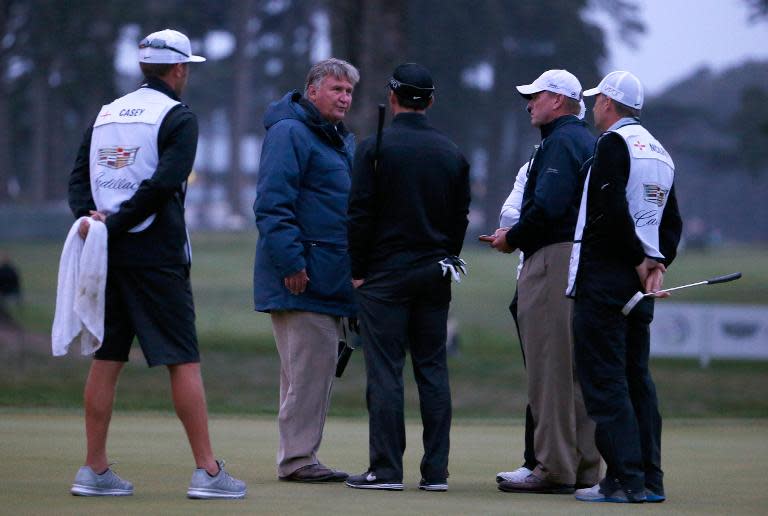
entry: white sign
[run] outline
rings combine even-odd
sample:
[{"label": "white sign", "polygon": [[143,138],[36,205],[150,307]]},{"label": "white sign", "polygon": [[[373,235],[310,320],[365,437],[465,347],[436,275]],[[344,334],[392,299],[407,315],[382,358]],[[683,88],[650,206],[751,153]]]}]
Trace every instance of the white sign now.
[{"label": "white sign", "polygon": [[651,325],[651,355],[661,357],[698,357],[703,365],[707,365],[712,358],[735,359],[755,359],[768,360],[768,307],[755,305],[691,304],[656,301],[654,319]]}]

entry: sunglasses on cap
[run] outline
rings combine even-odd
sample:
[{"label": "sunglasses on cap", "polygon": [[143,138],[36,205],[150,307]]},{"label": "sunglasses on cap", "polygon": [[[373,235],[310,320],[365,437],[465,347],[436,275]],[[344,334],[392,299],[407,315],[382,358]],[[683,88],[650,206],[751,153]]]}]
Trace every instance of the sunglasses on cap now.
[{"label": "sunglasses on cap", "polygon": [[160,49],[167,49],[175,52],[189,58],[189,55],[173,47],[168,45],[165,40],[156,38],[154,39],[146,39],[142,40],[139,44],[139,49],[149,48]]},{"label": "sunglasses on cap", "polygon": [[420,90],[427,92],[433,92],[435,88],[433,87],[426,88],[417,86],[399,81],[394,78],[390,78],[388,84],[391,89],[396,90],[403,86],[409,88]]}]

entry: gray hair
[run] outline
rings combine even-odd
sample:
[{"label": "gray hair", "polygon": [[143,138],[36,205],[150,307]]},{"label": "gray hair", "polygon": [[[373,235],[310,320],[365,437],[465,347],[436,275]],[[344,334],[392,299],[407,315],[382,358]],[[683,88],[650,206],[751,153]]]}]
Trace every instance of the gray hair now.
[{"label": "gray hair", "polygon": [[565,102],[566,108],[569,114],[572,114],[577,116],[580,114],[582,106],[581,105],[580,100],[574,99],[570,97],[564,95]]},{"label": "gray hair", "polygon": [[358,70],[351,64],[346,61],[335,58],[329,58],[313,65],[307,75],[305,83],[304,95],[306,96],[309,86],[313,85],[318,88],[324,78],[330,75],[340,80],[347,79],[353,86],[356,85],[360,78]]}]

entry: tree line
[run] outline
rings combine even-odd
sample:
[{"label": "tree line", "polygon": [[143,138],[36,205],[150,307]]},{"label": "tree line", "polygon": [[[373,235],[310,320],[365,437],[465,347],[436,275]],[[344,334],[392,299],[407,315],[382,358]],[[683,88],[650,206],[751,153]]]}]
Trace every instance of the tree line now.
[{"label": "tree line", "polygon": [[[75,5],[61,0],[3,0],[0,9],[0,202],[37,203],[65,198],[67,179],[80,138],[101,105],[132,89],[139,81],[137,65],[127,72],[121,50],[147,34],[170,26],[191,36],[194,52],[208,54],[209,62],[194,67],[185,100],[200,118],[201,139],[224,141],[224,171],[207,164],[195,170],[196,179],[207,186],[218,188],[231,212],[248,216],[255,180],[246,170],[258,149],[243,142],[260,140],[264,133],[261,119],[266,106],[290,89],[303,87],[304,75],[323,45],[330,46],[330,54],[350,61],[360,69],[361,77],[347,123],[360,138],[374,131],[376,105],[385,101],[385,83],[396,64],[417,60],[432,70],[437,86],[436,104],[429,114],[433,122],[458,142],[473,165],[473,208],[488,227],[493,225],[519,165],[527,160],[537,137],[514,86],[530,82],[546,69],[567,67],[587,87],[597,84],[607,51],[604,31],[585,13],[598,9],[610,15],[616,29],[630,45],[644,30],[637,5],[627,0],[542,0],[521,2],[504,0],[233,0],[102,1],[81,0]],[[746,114],[755,131],[740,128],[746,141],[746,157],[757,171],[763,164],[760,142],[765,138],[765,88],[758,83],[735,108]],[[768,12],[766,0],[746,0],[758,20]],[[691,112],[675,106],[661,115],[668,122],[675,113],[687,118]]]},{"label": "tree line", "polygon": [[[366,0],[235,0],[228,2],[197,0],[159,2],[114,0],[108,2],[81,0],[74,9],[68,2],[45,0],[6,0],[0,9],[0,26],[3,30],[0,51],[0,66],[5,72],[0,95],[0,199],[34,202],[64,198],[67,173],[81,134],[101,105],[131,88],[115,69],[117,46],[128,29],[135,39],[164,27],[175,27],[191,36],[197,48],[214,34],[224,34],[235,43],[230,54],[195,68],[185,99],[199,115],[203,132],[214,113],[226,120],[229,162],[224,179],[229,203],[239,212],[248,208],[240,197],[247,181],[242,170],[242,139],[247,134],[262,135],[261,116],[267,104],[288,89],[301,86],[311,60],[318,29],[313,20],[319,14],[329,21],[327,31],[333,55],[349,60],[360,68],[362,78],[348,124],[361,136],[373,130],[375,106],[384,100],[386,78],[396,64],[409,60],[422,62],[432,69],[438,88],[435,123],[450,133],[470,153],[480,154],[489,165],[476,187],[495,206],[504,197],[498,186],[506,183],[513,165],[526,159],[531,138],[523,138],[528,121],[513,85],[532,81],[542,70],[567,64],[575,74],[590,83],[598,79],[598,66],[605,53],[602,31],[580,15],[590,6],[587,0],[544,0],[535,2],[422,0],[418,2]],[[628,34],[642,29],[627,16],[632,9],[623,0],[601,0],[598,4],[612,13]],[[493,77],[478,77],[483,69]]]}]

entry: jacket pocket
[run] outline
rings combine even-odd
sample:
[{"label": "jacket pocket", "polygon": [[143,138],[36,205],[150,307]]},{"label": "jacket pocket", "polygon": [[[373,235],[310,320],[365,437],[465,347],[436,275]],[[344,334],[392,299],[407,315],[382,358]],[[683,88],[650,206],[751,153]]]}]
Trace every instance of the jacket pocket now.
[{"label": "jacket pocket", "polygon": [[340,304],[347,304],[352,302],[353,296],[353,289],[351,284],[350,259],[345,247],[332,246],[311,242],[313,243],[305,243],[307,250],[306,256],[307,268],[307,273],[310,279],[307,289],[307,295],[326,302],[336,302]]}]

